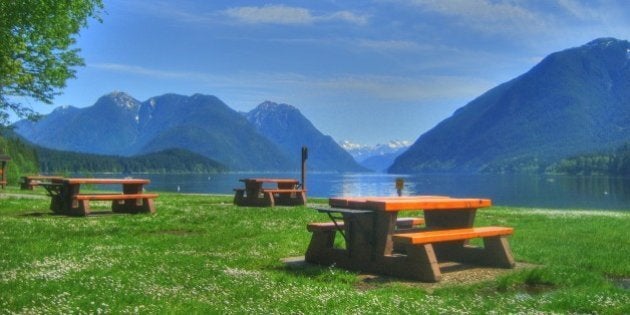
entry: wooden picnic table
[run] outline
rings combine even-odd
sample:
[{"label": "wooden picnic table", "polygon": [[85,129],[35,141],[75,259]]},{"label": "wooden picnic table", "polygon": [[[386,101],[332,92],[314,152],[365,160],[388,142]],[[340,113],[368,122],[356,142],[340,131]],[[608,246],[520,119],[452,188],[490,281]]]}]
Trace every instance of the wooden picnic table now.
[{"label": "wooden picnic table", "polygon": [[[452,198],[445,196],[414,196],[402,197],[329,198],[329,206],[314,206],[313,208],[328,215],[337,229],[321,228],[321,223],[311,223],[306,227],[313,235],[305,256],[306,261],[327,266],[334,265],[344,268],[368,272],[373,272],[431,282],[439,281],[441,276],[439,262],[452,261],[508,268],[514,267],[514,262],[507,239],[514,229],[507,227],[474,227],[474,220],[477,209],[491,206],[491,200],[474,198]],[[400,211],[423,211],[425,227],[400,228],[397,216]],[[334,240],[337,233],[344,237],[345,249],[334,248]],[[468,246],[468,240],[473,238],[483,238],[484,248]]]},{"label": "wooden picnic table", "polygon": [[[91,213],[89,201],[93,200],[106,201],[112,201],[112,211],[117,212],[134,213],[145,212],[154,213],[155,209],[153,199],[158,197],[158,195],[144,192],[145,185],[149,184],[151,180],[145,179],[131,179],[127,178],[123,179],[97,178],[54,178],[48,183],[41,183],[51,197],[51,204],[50,209],[56,213],[72,215],[87,215]],[[82,185],[122,185],[122,193],[93,193],[85,194],[80,191]]]},{"label": "wooden picnic table", "polygon": [[295,179],[283,178],[246,178],[238,180],[244,183],[244,188],[235,188],[234,204],[241,206],[261,206],[272,207],[276,205],[304,205],[306,202],[306,190],[299,187],[299,181]]}]

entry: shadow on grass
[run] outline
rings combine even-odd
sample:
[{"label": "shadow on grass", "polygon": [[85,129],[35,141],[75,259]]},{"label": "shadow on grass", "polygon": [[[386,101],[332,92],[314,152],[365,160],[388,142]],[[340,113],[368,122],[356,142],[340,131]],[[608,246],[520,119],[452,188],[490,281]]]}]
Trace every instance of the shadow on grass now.
[{"label": "shadow on grass", "polygon": [[91,211],[90,215],[85,216],[79,215],[72,215],[50,212],[51,211],[39,212],[32,212],[16,215],[19,217],[67,217],[71,218],[76,217],[99,217],[119,215],[129,215],[125,213],[118,213],[110,211],[104,210],[98,210],[96,211]]},{"label": "shadow on grass", "polygon": [[330,274],[330,267],[319,265],[309,263],[304,260],[304,257],[293,257],[289,258],[282,259],[283,264],[280,266],[273,269],[282,271],[293,274],[299,276],[317,278]]},{"label": "shadow on grass", "polygon": [[[484,267],[467,264],[451,262],[440,263],[440,270],[442,273],[442,278],[440,282],[434,283],[425,282],[370,273],[356,273],[332,266],[325,266],[312,264],[305,261],[303,257],[293,257],[291,258],[282,259],[283,265],[276,269],[299,276],[313,278],[314,280],[330,278],[331,273],[346,273],[355,279],[354,284],[358,290],[370,290],[394,284],[420,288],[430,291],[441,287],[478,284],[484,282],[492,282],[497,280],[500,276],[522,270],[527,270],[537,266],[525,263],[517,263],[516,267],[511,269]],[[524,289],[529,292],[542,292],[551,290],[553,287],[541,282],[526,284]]]},{"label": "shadow on grass", "polygon": [[612,281],[614,285],[620,288],[625,290],[630,291],[630,278],[611,278],[610,280]]}]

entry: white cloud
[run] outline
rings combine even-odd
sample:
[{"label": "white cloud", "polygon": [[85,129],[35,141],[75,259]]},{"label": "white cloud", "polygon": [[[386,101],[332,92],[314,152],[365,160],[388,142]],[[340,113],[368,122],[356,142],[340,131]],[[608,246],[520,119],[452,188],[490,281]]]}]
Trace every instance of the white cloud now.
[{"label": "white cloud", "polygon": [[376,98],[384,101],[399,102],[420,102],[430,100],[445,100],[468,99],[479,95],[492,87],[493,83],[477,78],[453,76],[444,76],[430,75],[418,77],[384,76],[378,75],[349,75],[320,79],[309,78],[305,84],[312,84],[315,88],[325,90],[329,93],[355,95],[368,98]]},{"label": "white cloud", "polygon": [[437,13],[444,16],[456,18],[459,26],[478,31],[485,34],[494,35],[517,34],[538,32],[544,30],[547,23],[546,18],[539,13],[533,12],[513,1],[466,0],[451,0],[447,1],[437,0],[413,0],[409,2],[404,1],[399,3],[410,4],[425,11]]},{"label": "white cloud", "polygon": [[155,77],[162,78],[188,78],[190,77],[197,78],[201,75],[199,73],[191,72],[184,72],[174,71],[160,70],[148,68],[140,66],[122,64],[110,63],[96,63],[92,64],[88,64],[88,67],[109,71],[139,75]]},{"label": "white cloud", "polygon": [[429,100],[444,100],[469,99],[478,95],[492,87],[493,83],[481,79],[462,76],[447,76],[429,75],[418,77],[375,75],[359,75],[353,74],[318,77],[292,73],[281,73],[253,72],[219,75],[210,74],[192,71],[173,71],[147,68],[140,66],[110,63],[89,64],[88,67],[106,71],[143,76],[149,79],[169,79],[184,82],[202,83],[210,87],[246,91],[252,95],[272,92],[279,95],[300,95],[312,97],[316,95],[342,99],[354,98],[375,99],[392,102],[417,102]]},{"label": "white cloud", "polygon": [[585,6],[578,2],[571,0],[556,0],[556,2],[561,8],[572,16],[578,19],[583,20],[601,20],[603,17],[601,10],[596,9],[591,7]]},{"label": "white cloud", "polygon": [[175,21],[200,25],[216,23],[217,19],[215,13],[206,9],[195,6],[192,3],[183,1],[165,1],[159,0],[137,1],[119,0],[116,4],[116,9],[124,8],[128,11],[127,14],[138,15],[147,15],[170,21]]},{"label": "white cloud", "polygon": [[493,22],[509,20],[527,22],[536,20],[536,16],[531,12],[513,2],[501,1],[475,0],[451,0],[447,1],[435,0],[415,0],[411,2],[425,9],[448,15],[456,16],[470,20],[488,21]]},{"label": "white cloud", "polygon": [[359,25],[366,25],[369,21],[369,17],[365,15],[358,15],[349,11],[339,11],[328,15],[319,17],[318,19],[323,20],[336,20],[343,21],[354,24]]},{"label": "white cloud", "polygon": [[257,24],[311,24],[315,21],[315,17],[311,15],[310,11],[303,8],[289,7],[280,5],[280,6],[248,7],[242,7],[232,8],[224,11],[225,15],[246,23]]},{"label": "white cloud", "polygon": [[269,5],[260,7],[234,7],[222,12],[229,17],[245,23],[254,24],[272,24],[295,25],[305,25],[325,21],[340,21],[360,25],[366,25],[369,17],[360,15],[347,11],[339,11],[328,14],[319,15],[315,15],[308,9],[297,7],[291,7],[280,5]]},{"label": "white cloud", "polygon": [[412,41],[400,40],[376,40],[362,39],[355,42],[357,46],[364,48],[371,49],[377,51],[396,51],[400,52],[409,51],[418,51],[427,49],[429,47],[422,46],[417,43]]},{"label": "white cloud", "polygon": [[202,8],[191,6],[190,3],[182,2],[175,4],[173,2],[153,0],[149,2],[122,2],[121,5],[127,6],[130,10],[143,12],[163,18],[172,19],[183,22],[201,24],[210,24],[220,22],[221,17],[226,17],[243,23],[252,24],[304,25],[308,25],[325,22],[341,22],[358,25],[363,25],[367,24],[370,16],[357,14],[350,11],[337,11],[329,13],[324,12],[320,14],[316,14],[306,8],[281,5],[250,6],[236,7],[221,11],[214,11]]},{"label": "white cloud", "polygon": [[235,76],[230,76],[214,75],[206,73],[193,71],[188,71],[168,70],[149,68],[141,66],[124,64],[110,63],[96,63],[86,65],[90,68],[116,73],[121,73],[127,75],[135,75],[144,77],[148,80],[160,79],[161,80],[174,80],[178,82],[187,82],[202,83],[212,87],[219,87],[223,88],[228,87],[235,87],[242,83],[241,79]]}]

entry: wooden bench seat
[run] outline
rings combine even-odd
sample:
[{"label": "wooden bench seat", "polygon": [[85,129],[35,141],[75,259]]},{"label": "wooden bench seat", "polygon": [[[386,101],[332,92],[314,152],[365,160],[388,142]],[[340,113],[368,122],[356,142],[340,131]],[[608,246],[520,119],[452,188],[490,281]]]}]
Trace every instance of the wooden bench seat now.
[{"label": "wooden bench seat", "polygon": [[474,238],[481,238],[511,235],[513,232],[513,228],[505,227],[474,227],[471,228],[425,231],[414,233],[394,234],[392,238],[394,242],[414,245],[419,244],[435,243],[452,241],[473,239]]},{"label": "wooden bench seat", "polygon": [[278,188],[271,189],[263,188],[262,191],[264,193],[301,193],[306,192],[305,190],[301,189],[276,189]]},{"label": "wooden bench seat", "polygon": [[158,194],[83,194],[75,196],[75,200],[122,200],[143,199],[153,199],[158,197]]},{"label": "wooden bench seat", "polygon": [[270,206],[281,205],[289,206],[300,205],[306,205],[306,190],[301,189],[297,189],[263,188],[261,192],[263,196],[264,203]]},{"label": "wooden bench seat", "polygon": [[90,213],[89,200],[104,201],[112,201],[112,212],[144,212],[155,213],[155,207],[153,203],[153,199],[158,198],[158,194],[145,193],[137,194],[106,194],[108,193],[100,194],[97,193],[93,194],[80,194],[73,197],[74,201],[77,205],[72,208],[77,208],[79,213],[88,214]]},{"label": "wooden bench seat", "polygon": [[[423,231],[411,233],[399,233],[391,235],[395,247],[404,249],[391,257],[394,262],[391,267],[396,269],[396,274],[410,277],[424,281],[436,282],[440,280],[441,274],[439,267],[439,262],[450,261],[505,268],[512,268],[516,265],[506,238],[513,234],[513,228],[492,226],[490,227],[478,227]],[[483,238],[483,247],[469,246],[465,241],[476,238]],[[396,255],[404,255],[401,261]]]},{"label": "wooden bench seat", "polygon": [[306,204],[306,190],[300,189],[290,189],[264,188],[260,190],[261,198],[258,196],[246,196],[246,189],[242,188],[234,188],[235,195],[234,204],[238,205],[242,205],[246,204],[250,206],[270,206],[272,207],[276,205],[302,205]]}]

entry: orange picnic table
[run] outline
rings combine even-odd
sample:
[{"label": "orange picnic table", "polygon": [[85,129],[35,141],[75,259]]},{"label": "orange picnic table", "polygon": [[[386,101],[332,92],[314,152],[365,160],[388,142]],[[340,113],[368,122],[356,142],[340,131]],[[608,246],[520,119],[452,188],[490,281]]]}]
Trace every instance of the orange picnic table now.
[{"label": "orange picnic table", "polygon": [[[511,227],[474,227],[474,221],[477,209],[488,207],[492,204],[491,199],[471,198],[453,198],[446,196],[411,196],[409,197],[352,197],[330,198],[328,206],[313,206],[313,208],[328,215],[333,224],[311,223],[306,227],[313,234],[305,256],[306,261],[327,266],[333,265],[353,270],[373,272],[431,282],[439,281],[441,277],[439,263],[446,261],[510,268],[515,264],[506,238],[514,232]],[[422,211],[425,227],[401,226],[397,216],[400,211]],[[475,247],[468,245],[468,240],[481,237],[484,243],[484,247]],[[334,243],[336,235],[344,236],[345,248],[335,248]]]}]

